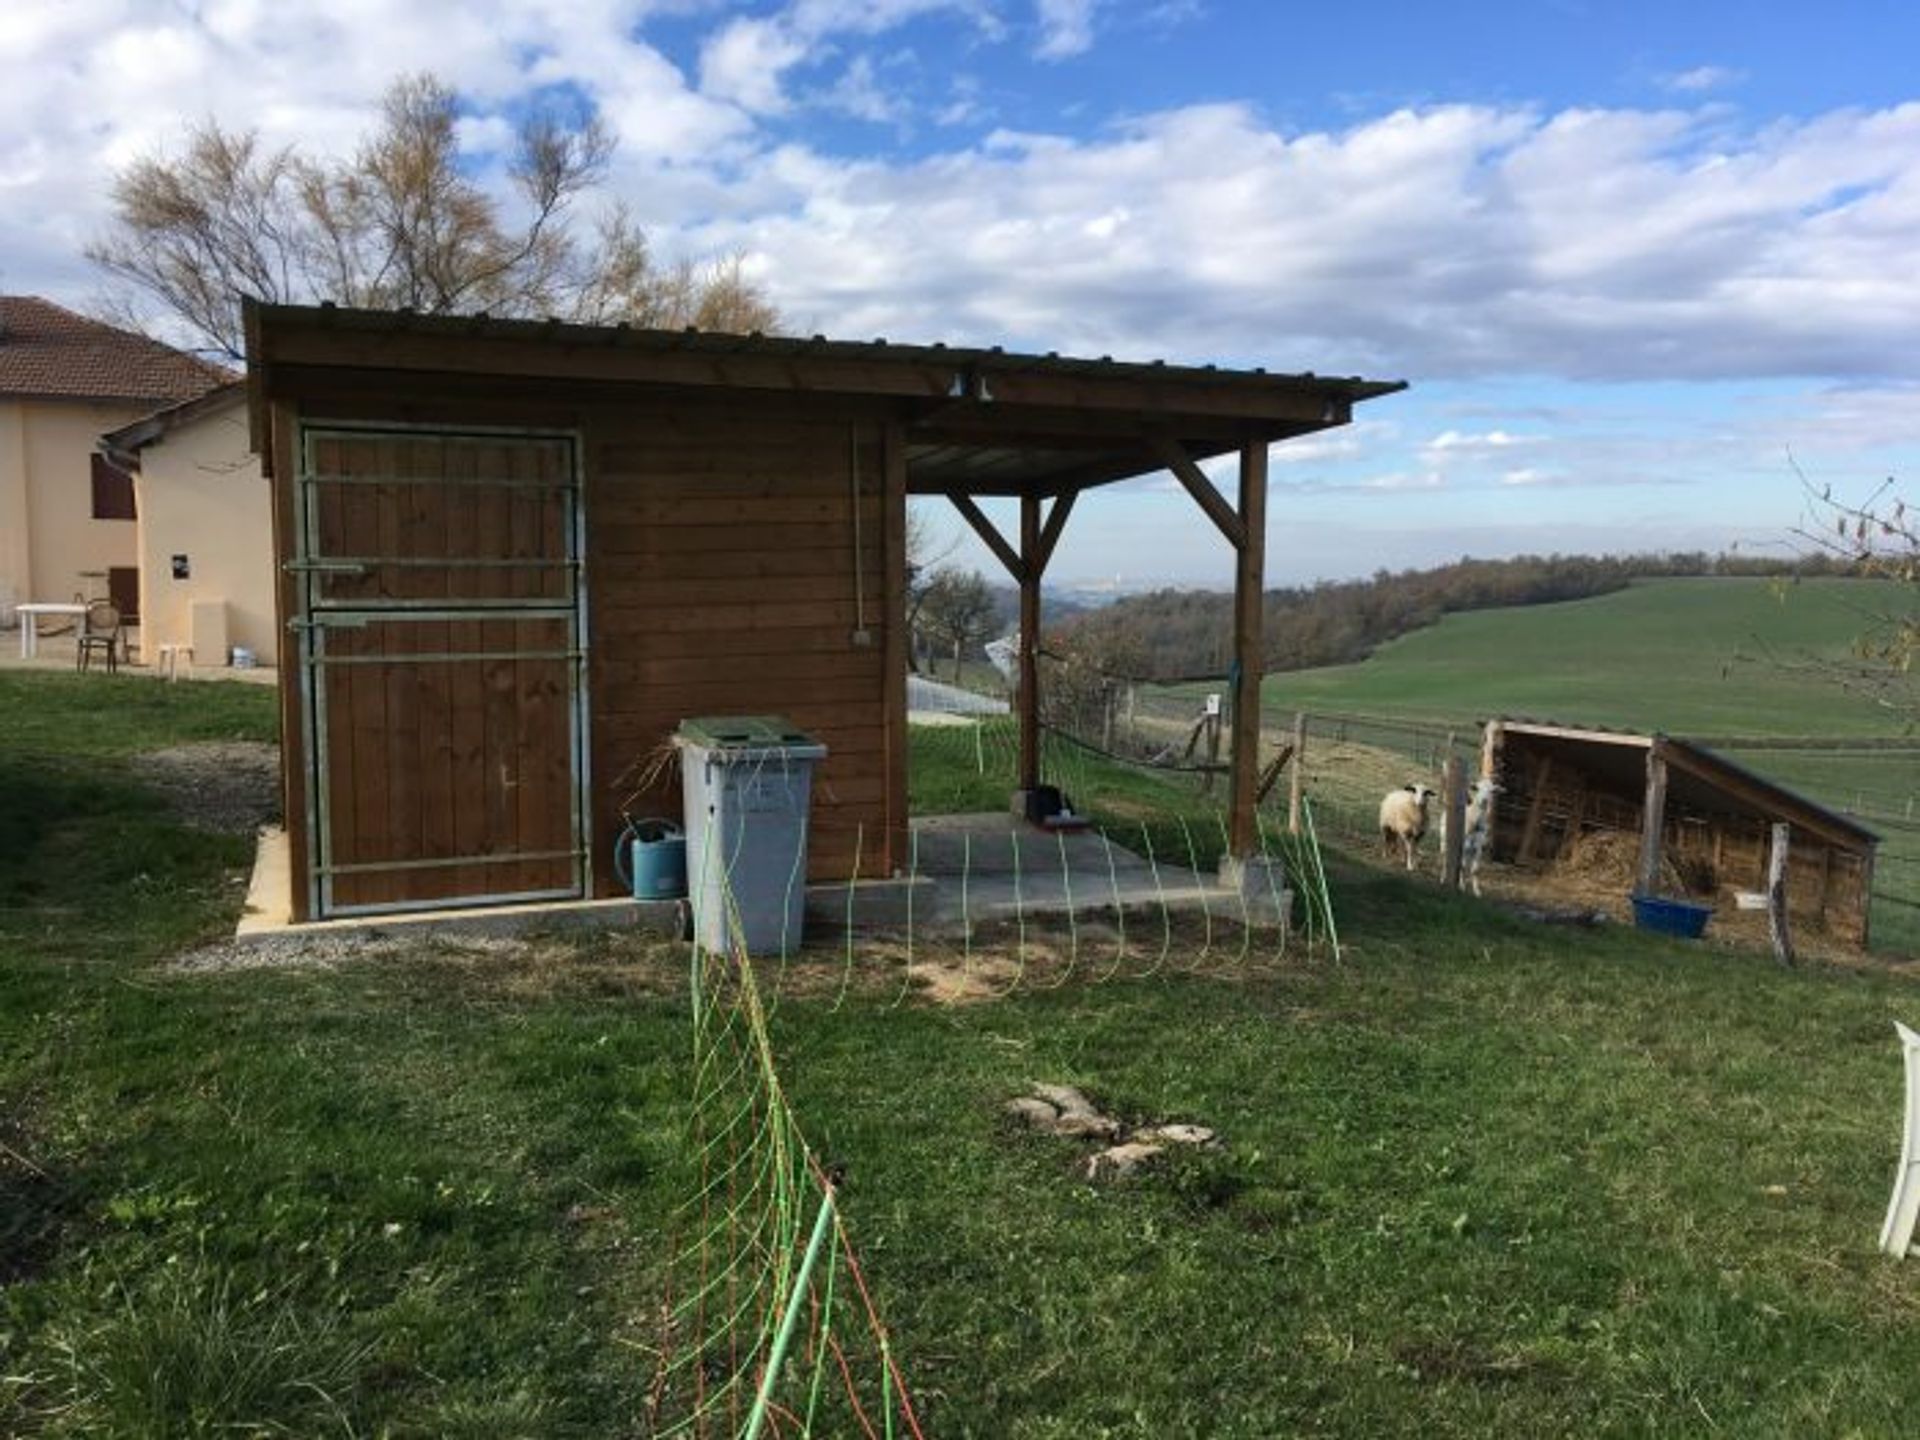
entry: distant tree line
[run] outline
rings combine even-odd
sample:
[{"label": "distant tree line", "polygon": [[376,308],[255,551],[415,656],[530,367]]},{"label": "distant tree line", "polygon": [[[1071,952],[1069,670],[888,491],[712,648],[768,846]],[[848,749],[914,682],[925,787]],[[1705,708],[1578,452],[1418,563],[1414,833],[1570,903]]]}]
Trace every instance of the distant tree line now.
[{"label": "distant tree line", "polygon": [[[1272,590],[1265,595],[1264,650],[1269,671],[1286,671],[1359,661],[1383,643],[1457,612],[1578,600],[1617,591],[1637,579],[1707,576],[1771,576],[1857,573],[1846,556],[1818,555],[1779,560],[1689,552],[1619,556],[1525,556],[1501,560],[1465,560],[1428,570],[1380,571],[1370,578]],[[1057,651],[1098,657],[1105,672],[1158,681],[1222,676],[1231,662],[1232,596],[1221,592],[1165,589],[1128,597],[1051,626],[1047,643]]]}]

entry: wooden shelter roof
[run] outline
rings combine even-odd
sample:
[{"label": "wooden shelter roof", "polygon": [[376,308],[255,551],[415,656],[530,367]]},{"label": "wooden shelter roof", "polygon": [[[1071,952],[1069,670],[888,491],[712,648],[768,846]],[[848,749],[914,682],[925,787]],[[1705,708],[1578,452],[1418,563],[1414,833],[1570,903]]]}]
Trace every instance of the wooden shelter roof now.
[{"label": "wooden shelter roof", "polygon": [[1761,776],[1697,742],[1663,735],[1647,735],[1596,727],[1577,727],[1527,720],[1502,719],[1497,722],[1510,741],[1519,736],[1625,795],[1638,796],[1646,781],[1646,756],[1657,747],[1667,763],[1669,803],[1705,816],[1731,816],[1786,822],[1845,850],[1869,851],[1879,844],[1879,835],[1856,821]]},{"label": "wooden shelter roof", "polygon": [[362,377],[369,386],[391,389],[397,372],[431,376],[470,395],[508,381],[517,395],[561,393],[573,398],[635,385],[705,392],[801,393],[830,405],[834,399],[888,400],[906,426],[908,489],[920,494],[1056,496],[1160,469],[1174,452],[1190,463],[1234,450],[1247,441],[1280,440],[1346,424],[1356,403],[1405,388],[1405,382],[1188,366],[932,345],[665,330],[459,316],[248,303],[246,321],[256,441],[262,439],[265,400],[314,372]]}]

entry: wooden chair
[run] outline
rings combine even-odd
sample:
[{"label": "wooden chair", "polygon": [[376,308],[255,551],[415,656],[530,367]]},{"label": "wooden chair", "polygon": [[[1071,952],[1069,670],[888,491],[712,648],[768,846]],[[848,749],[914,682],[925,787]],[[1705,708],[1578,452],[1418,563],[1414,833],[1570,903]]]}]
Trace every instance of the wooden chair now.
[{"label": "wooden chair", "polygon": [[111,601],[97,600],[90,603],[84,617],[76,651],[76,669],[88,671],[94,651],[104,652],[108,674],[116,674],[123,640],[122,622],[119,610]]},{"label": "wooden chair", "polygon": [[1891,1201],[1880,1239],[1880,1249],[1897,1258],[1906,1258],[1911,1248],[1916,1222],[1920,1220],[1920,1034],[1895,1021],[1904,1056],[1905,1098],[1902,1151]]}]

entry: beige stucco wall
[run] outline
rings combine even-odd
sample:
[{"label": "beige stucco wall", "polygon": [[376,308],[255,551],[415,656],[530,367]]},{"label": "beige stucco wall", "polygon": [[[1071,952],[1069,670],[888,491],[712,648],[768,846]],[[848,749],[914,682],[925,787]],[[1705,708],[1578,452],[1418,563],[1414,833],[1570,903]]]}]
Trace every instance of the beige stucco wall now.
[{"label": "beige stucco wall", "polygon": [[[269,484],[262,478],[257,458],[250,454],[245,405],[236,397],[236,402],[177,426],[141,451],[136,487],[139,514],[143,658],[151,662],[165,643],[191,644],[191,601],[213,599],[225,601],[229,644],[253,649],[261,664],[271,664],[277,653],[273,582],[274,566]],[[191,573],[186,581],[172,578],[172,556],[186,555]],[[225,665],[228,656],[194,655],[196,666]]]},{"label": "beige stucco wall", "polygon": [[104,593],[104,583],[82,581],[80,573],[138,564],[137,523],[92,519],[91,458],[100,435],[148,413],[152,406],[21,400],[0,401],[0,617],[11,621],[13,605],[31,600],[68,601],[77,593]]}]

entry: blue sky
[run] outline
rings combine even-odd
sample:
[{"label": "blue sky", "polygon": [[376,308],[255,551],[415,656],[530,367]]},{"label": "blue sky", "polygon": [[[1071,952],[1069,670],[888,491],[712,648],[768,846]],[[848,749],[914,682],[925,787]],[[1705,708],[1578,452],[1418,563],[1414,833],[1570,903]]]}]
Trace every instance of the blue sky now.
[{"label": "blue sky", "polygon": [[[798,329],[1408,378],[1414,389],[1364,408],[1355,427],[1276,449],[1270,568],[1283,582],[1518,551],[1781,546],[1800,512],[1799,470],[1848,492],[1920,467],[1920,6],[1580,3],[1306,5],[1219,0],[494,0],[411,11],[367,0],[25,0],[0,22],[0,287],[84,303],[98,288],[79,251],[104,220],[105,175],[207,115],[318,149],[351,147],[395,73],[431,67],[463,92],[470,165],[496,175],[510,121],[536,96],[563,91],[600,111],[621,142],[612,182],[668,257],[739,253]],[[1164,477],[1146,477],[1080,506],[1054,563],[1060,583],[1225,583],[1229,560],[1208,523]],[[957,559],[992,565],[963,539]]]}]

